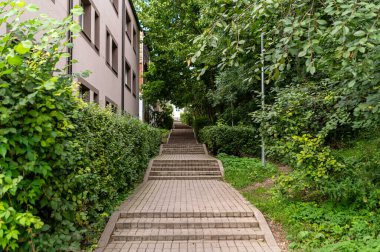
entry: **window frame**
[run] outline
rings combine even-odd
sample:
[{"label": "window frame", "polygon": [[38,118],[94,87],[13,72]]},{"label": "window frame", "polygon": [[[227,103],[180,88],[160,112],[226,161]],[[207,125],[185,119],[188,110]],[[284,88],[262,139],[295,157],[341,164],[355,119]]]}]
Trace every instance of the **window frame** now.
[{"label": "window frame", "polygon": [[[126,80],[125,85],[129,91],[130,93],[132,90],[132,70],[131,66],[128,62],[126,58],[125,60],[125,73],[124,73],[126,78],[124,79]],[[129,68],[127,72],[127,67]]]}]

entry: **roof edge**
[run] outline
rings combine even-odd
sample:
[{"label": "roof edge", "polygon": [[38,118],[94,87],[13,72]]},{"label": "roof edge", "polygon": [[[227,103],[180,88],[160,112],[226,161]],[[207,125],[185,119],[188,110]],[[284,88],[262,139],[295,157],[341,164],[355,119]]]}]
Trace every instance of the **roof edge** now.
[{"label": "roof edge", "polygon": [[136,20],[138,27],[141,32],[142,29],[141,24],[139,19],[134,5],[132,0],[125,0],[123,1],[129,2],[130,5],[134,16]]}]

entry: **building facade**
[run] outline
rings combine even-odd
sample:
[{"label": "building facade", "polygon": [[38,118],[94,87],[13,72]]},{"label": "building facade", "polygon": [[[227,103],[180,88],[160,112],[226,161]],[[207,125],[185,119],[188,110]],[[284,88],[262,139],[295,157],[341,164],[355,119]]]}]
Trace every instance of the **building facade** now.
[{"label": "building facade", "polygon": [[[139,68],[140,50],[140,25],[133,4],[131,0],[27,0],[26,2],[33,3],[39,6],[39,12],[61,20],[66,17],[73,6],[80,5],[84,8],[84,13],[81,17],[76,17],[76,21],[81,25],[83,30],[77,38],[73,39],[74,48],[70,51],[72,59],[78,60],[69,71],[76,72],[82,72],[88,70],[92,73],[85,79],[79,78],[80,88],[80,93],[84,100],[95,102],[99,104],[103,107],[109,105],[118,110],[124,111],[136,117],[139,117],[139,84],[140,72]],[[32,17],[37,14],[31,13],[27,13]]]},{"label": "building facade", "polygon": [[[143,42],[144,37],[144,33],[142,30],[140,33],[141,44],[140,42],[140,49],[139,58],[140,56],[139,63],[139,92],[141,96],[142,91],[142,87],[145,82],[144,74],[148,71],[148,68],[150,60],[150,55],[148,47]],[[146,107],[142,99],[140,99],[139,108],[139,117],[141,121],[143,121],[147,122],[146,117]]]}]

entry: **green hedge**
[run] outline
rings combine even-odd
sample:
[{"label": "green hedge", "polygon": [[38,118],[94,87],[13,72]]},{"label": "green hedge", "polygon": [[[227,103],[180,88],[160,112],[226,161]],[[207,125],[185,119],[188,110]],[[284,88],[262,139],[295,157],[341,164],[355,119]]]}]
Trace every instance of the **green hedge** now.
[{"label": "green hedge", "polygon": [[206,144],[209,150],[214,154],[224,153],[226,154],[239,156],[246,155],[254,155],[258,153],[260,145],[259,139],[257,137],[257,130],[251,127],[241,126],[209,126],[204,128],[200,132],[199,137],[201,141]]},{"label": "green hedge", "polygon": [[188,125],[192,125],[193,121],[193,116],[190,112],[186,111],[184,111],[184,112],[180,114],[180,121],[185,124]]},{"label": "green hedge", "polygon": [[161,144],[161,130],[156,129],[149,126],[132,117],[113,113],[112,111],[99,108],[98,106],[92,105],[80,112],[80,116],[74,122],[76,126],[74,136],[76,145],[71,156],[76,158],[74,161],[80,168],[76,177],[78,183],[75,188],[75,192],[80,192],[83,199],[82,204],[78,205],[76,212],[86,216],[86,221],[83,226],[88,230],[84,238],[90,243],[95,243],[107,220],[107,215],[119,204],[141,179],[146,170],[149,160],[158,153],[160,142]]},{"label": "green hedge", "polygon": [[[30,4],[27,8],[23,1],[1,1],[0,15],[4,18],[0,21],[1,29],[8,22],[10,33],[0,36],[1,49],[0,54],[0,228],[0,251],[76,251],[95,243],[109,215],[142,176],[150,158],[157,153],[161,138],[160,131],[152,128],[129,116],[118,115],[93,105],[88,106],[76,98],[72,81],[77,75],[67,76],[65,69],[57,71],[56,64],[68,56],[66,46],[70,46],[66,38],[68,31],[77,32],[81,29],[78,24],[72,22],[72,16],[60,21],[44,17],[21,22],[16,17],[26,11],[36,11],[36,6]],[[81,8],[75,6],[73,13],[80,16]],[[38,41],[33,38],[37,34],[41,37]]]},{"label": "green hedge", "polygon": [[212,122],[208,117],[204,116],[202,117],[197,117],[192,120],[192,126],[195,133],[198,138],[199,138],[199,133],[204,127],[212,125]]}]

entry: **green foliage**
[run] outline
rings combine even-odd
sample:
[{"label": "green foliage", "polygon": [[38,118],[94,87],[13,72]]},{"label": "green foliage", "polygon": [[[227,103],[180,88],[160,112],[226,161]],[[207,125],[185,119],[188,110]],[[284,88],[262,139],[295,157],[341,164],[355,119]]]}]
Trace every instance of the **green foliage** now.
[{"label": "green foliage", "polygon": [[76,215],[82,218],[80,225],[87,229],[85,240],[90,243],[96,243],[98,236],[104,227],[103,225],[107,219],[103,216],[108,216],[122,199],[132,190],[137,182],[139,182],[146,169],[149,159],[153,156],[157,154],[158,148],[161,142],[161,131],[157,129],[152,128],[136,119],[130,116],[112,113],[111,109],[105,110],[100,108],[96,105],[92,105],[80,111],[80,116],[74,121],[75,127],[75,146],[72,150],[71,156],[72,160],[72,166],[76,166],[75,179],[76,184],[72,190],[76,192],[81,192],[81,196]]},{"label": "green foliage", "polygon": [[192,125],[193,123],[193,116],[190,112],[186,111],[184,111],[184,112],[180,114],[180,118],[181,122],[187,125]]},{"label": "green foliage", "polygon": [[[295,135],[300,136],[304,134],[309,134],[322,137],[330,141],[335,141],[341,139],[328,139],[337,133],[340,135],[346,134],[353,130],[348,126],[350,121],[348,112],[344,110],[335,107],[336,102],[342,94],[332,86],[325,83],[319,83],[309,82],[298,85],[282,88],[275,88],[276,96],[272,104],[266,106],[264,110],[255,111],[252,115],[256,123],[261,125],[262,134],[264,134],[269,144],[274,145],[278,142]],[[272,153],[274,157],[277,153]]]},{"label": "green foliage", "polygon": [[[60,21],[43,16],[21,22],[20,18],[25,11],[37,11],[36,5],[26,5],[24,1],[1,1],[0,6],[0,28],[8,24],[10,32],[0,37],[0,189],[0,251],[73,251],[81,249],[81,242],[85,246],[94,241],[94,234],[101,229],[100,225],[106,221],[104,217],[118,204],[117,200],[128,192],[138,180],[146,167],[149,158],[157,152],[160,141],[160,132],[149,127],[132,118],[115,114],[95,107],[87,107],[76,98],[72,79],[78,75],[69,76],[65,74],[66,68],[57,70],[56,63],[68,57],[65,46],[72,46],[67,39],[67,33],[80,30],[79,25],[72,22],[71,16]],[[77,15],[81,15],[81,9],[78,5],[71,12]]]},{"label": "green foliage", "polygon": [[260,78],[261,59],[260,54],[260,34],[265,31],[265,59],[268,84],[267,91],[276,86],[283,87],[288,84],[295,85],[311,81],[322,83],[328,83],[333,89],[337,89],[343,94],[335,102],[335,106],[349,112],[355,127],[370,127],[379,123],[380,113],[378,109],[380,100],[379,91],[379,63],[380,38],[378,34],[380,1],[367,0],[358,2],[354,0],[341,1],[325,0],[317,3],[311,0],[303,1],[294,0],[278,1],[259,0],[253,3],[245,1],[221,4],[217,3],[208,3],[208,9],[217,8],[216,13],[223,15],[215,15],[214,23],[193,41],[198,45],[198,50],[194,52],[194,60],[201,60],[211,53],[220,52],[222,56],[218,63],[221,71],[227,67],[247,66],[251,76],[247,79],[254,81]]},{"label": "green foliage", "polygon": [[202,117],[195,117],[192,121],[192,126],[197,137],[199,138],[199,132],[205,127],[213,124],[209,118],[205,116],[200,116]]},{"label": "green foliage", "polygon": [[253,155],[258,153],[259,145],[260,147],[259,141],[257,138],[257,132],[254,128],[245,126],[209,126],[201,130],[199,135],[201,142],[205,143],[210,151],[214,154],[223,153],[239,156],[244,155]]},{"label": "green foliage", "polygon": [[225,179],[233,186],[238,189],[244,188],[254,183],[258,182],[262,182],[266,179],[277,174],[278,168],[274,165],[268,162],[267,165],[264,169],[262,166],[261,160],[253,158],[241,158],[234,156],[224,154],[220,154],[216,157],[222,161],[225,172]]},{"label": "green foliage", "polygon": [[289,163],[295,170],[289,174],[280,176],[277,182],[277,189],[283,194],[291,198],[313,200],[322,200],[329,199],[335,202],[344,202],[357,205],[371,209],[375,209],[379,207],[380,203],[379,179],[378,166],[380,158],[378,154],[380,150],[378,133],[374,133],[371,140],[367,139],[361,140],[354,144],[354,147],[333,151],[328,147],[323,146],[321,138],[314,138],[307,135],[300,137],[295,136],[274,147],[276,153]]},{"label": "green foliage", "polygon": [[171,129],[173,125],[174,121],[173,117],[172,116],[173,112],[173,108],[171,105],[167,104],[160,104],[159,106],[160,110],[158,111],[154,110],[149,112],[151,115],[151,119],[150,117],[151,124],[155,127],[165,129]]},{"label": "green foliage", "polygon": [[[31,5],[26,6],[25,1],[2,1],[0,5],[1,27],[8,25],[10,32],[0,37],[0,102],[0,122],[1,126],[0,133],[0,189],[1,194],[0,213],[2,221],[0,228],[1,248],[5,250],[29,250],[36,246],[35,241],[39,234],[44,232],[54,234],[57,230],[61,230],[66,246],[77,245],[79,233],[72,226],[71,222],[61,221],[65,219],[71,219],[69,212],[75,207],[73,202],[68,197],[69,193],[62,183],[69,173],[66,167],[67,150],[74,127],[70,120],[76,116],[78,104],[74,97],[70,79],[62,73],[58,73],[54,77],[50,74],[56,71],[56,63],[67,56],[65,47],[68,43],[66,36],[68,31],[76,26],[69,16],[62,21],[57,21],[46,17],[20,22],[19,17],[27,10],[31,10],[35,7]],[[53,227],[47,225],[46,218],[57,224]],[[38,41],[33,38],[37,34],[42,35]],[[56,243],[59,247],[61,239],[58,239]],[[71,232],[70,236],[64,235],[65,232]]]},{"label": "green foliage", "polygon": [[[290,249],[303,251],[354,251],[358,252],[365,251],[378,251],[379,247],[380,229],[380,219],[378,209],[370,210],[353,206],[337,205],[331,202],[318,203],[312,202],[305,202],[290,200],[281,196],[268,184],[258,187],[259,186],[250,187],[258,182],[266,180],[278,173],[278,168],[271,164],[268,171],[261,168],[260,161],[255,159],[241,158],[224,155],[217,156],[222,160],[226,174],[225,179],[238,189],[244,188],[243,195],[271,219],[282,224],[283,229],[287,232],[287,238],[291,241],[290,245]],[[252,171],[255,175],[250,176]]]},{"label": "green foliage", "polygon": [[199,109],[207,103],[207,99],[204,96],[205,87],[210,80],[197,80],[192,78],[195,69],[203,68],[203,65],[192,64],[193,69],[190,69],[188,63],[189,54],[193,50],[194,46],[191,41],[200,34],[204,25],[202,22],[197,22],[200,15],[200,10],[204,3],[200,0],[185,0],[181,1],[161,0],[140,0],[135,2],[143,26],[147,31],[145,42],[151,50],[151,59],[153,66],[146,77],[147,81],[143,88],[143,97],[152,105],[159,101],[163,103],[170,102],[179,107],[183,107],[189,104],[196,104]]},{"label": "green foliage", "polygon": [[378,211],[370,211],[363,209],[338,205],[329,202],[323,203],[292,201],[283,198],[273,193],[270,188],[260,188],[252,191],[243,193],[245,197],[267,215],[271,219],[282,224],[287,233],[287,237],[291,242],[289,247],[294,250],[309,251],[353,251],[357,252],[366,251],[377,251],[379,247],[379,237],[380,233],[379,224],[380,220]]},{"label": "green foliage", "polygon": [[340,191],[340,195],[328,195],[332,191],[328,190],[323,190],[331,183],[337,180],[339,176],[343,174],[344,166],[333,157],[329,148],[322,146],[320,138],[313,138],[308,135],[303,135],[302,137],[294,136],[291,142],[287,140],[285,148],[282,149],[283,155],[289,157],[290,163],[295,170],[291,173],[280,177],[277,182],[278,182],[279,190],[284,193],[289,197],[296,198],[321,199],[321,197],[328,196],[332,197],[337,200],[344,196],[345,191]]},{"label": "green foliage", "polygon": [[380,175],[379,171],[380,159],[380,140],[379,131],[376,129],[365,134],[351,144],[348,148],[343,148],[339,150],[334,150],[333,154],[338,161],[344,163],[347,168],[353,171],[352,180],[355,182],[351,184],[355,188],[360,189],[361,194],[357,196],[356,201],[357,203],[365,206],[371,209],[377,209],[380,205]]}]

